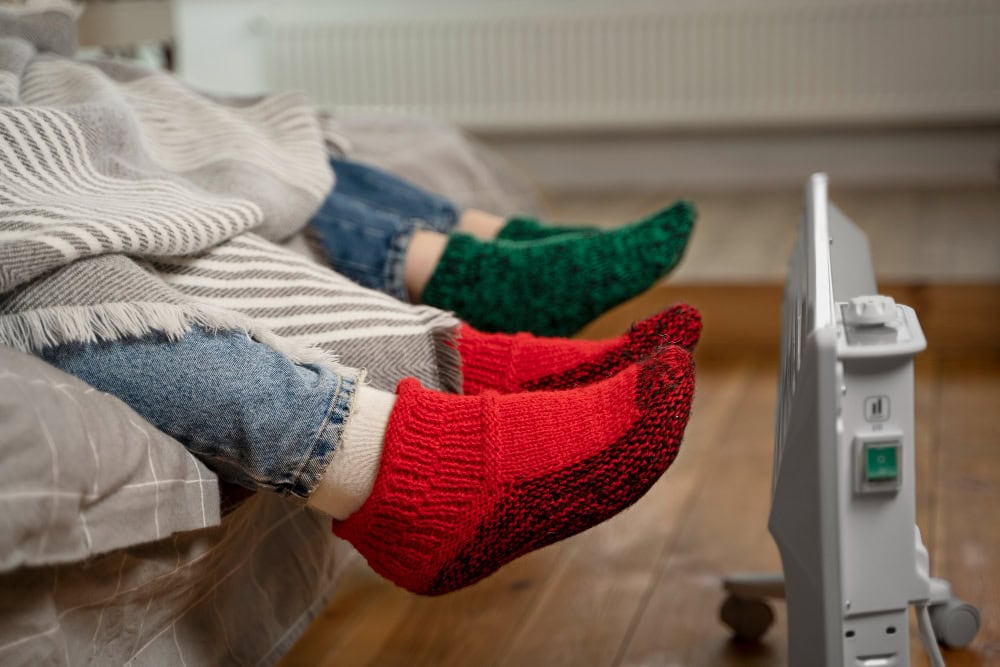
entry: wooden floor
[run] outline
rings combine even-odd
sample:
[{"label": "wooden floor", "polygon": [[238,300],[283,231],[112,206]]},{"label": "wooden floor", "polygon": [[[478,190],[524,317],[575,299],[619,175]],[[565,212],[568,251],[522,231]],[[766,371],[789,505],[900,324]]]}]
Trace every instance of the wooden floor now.
[{"label": "wooden floor", "polygon": [[[840,188],[836,181],[830,183],[830,198],[868,235],[880,279],[908,283],[1000,282],[1000,187],[976,187]],[[681,197],[695,201],[699,214],[694,234],[681,267],[669,276],[669,284],[730,284],[746,282],[782,282],[803,204],[802,190],[795,188],[775,191],[719,192],[676,191],[638,194],[622,193],[553,193],[546,197],[552,220],[570,222],[590,221],[608,227],[640,217]]]},{"label": "wooden floor", "polygon": [[[735,644],[717,619],[723,575],[736,570],[778,570],[780,559],[766,528],[770,488],[777,359],[777,331],[745,324],[774,322],[781,294],[775,286],[727,288],[679,288],[654,290],[602,318],[584,333],[598,338],[621,330],[630,322],[682,297],[702,308],[705,318],[704,343],[697,355],[697,390],[693,413],[679,460],[645,498],[616,518],[585,533],[522,558],[476,586],[441,598],[419,598],[375,576],[360,559],[351,565],[334,600],[281,664],[290,666],[447,666],[512,665],[621,666],[786,665],[784,607],[777,605],[777,623],[759,645]],[[991,284],[953,288],[897,286],[897,300],[920,302],[919,314],[932,347],[917,359],[918,520],[932,559],[932,574],[950,579],[956,594],[980,606],[983,629],[970,649],[945,654],[948,665],[1000,665],[1000,298],[1000,288]],[[913,628],[913,665],[927,665]]]}]

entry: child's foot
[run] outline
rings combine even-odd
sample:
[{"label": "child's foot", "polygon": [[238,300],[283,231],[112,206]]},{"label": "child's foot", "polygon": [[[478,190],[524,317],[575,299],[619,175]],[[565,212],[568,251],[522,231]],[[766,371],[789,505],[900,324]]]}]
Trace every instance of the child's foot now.
[{"label": "child's foot", "polygon": [[607,378],[631,364],[645,359],[661,347],[671,344],[693,351],[701,332],[701,318],[697,310],[685,304],[679,304],[633,325],[628,332],[615,339],[600,341],[575,340],[563,338],[540,338],[528,333],[510,334],[483,333],[467,325],[462,326],[458,347],[462,360],[463,392],[471,395],[490,389],[505,393],[521,391],[567,389]]},{"label": "child's foot", "polygon": [[375,570],[401,587],[423,594],[441,594],[458,589],[482,579],[516,557],[575,534],[613,516],[639,499],[675,459],[689,414],[694,382],[690,353],[679,347],[668,347],[642,364],[634,364],[610,379],[573,390],[463,396],[427,391],[412,379],[401,381],[385,437],[380,466],[371,494],[357,512],[333,524],[334,533],[352,542]]},{"label": "child's foot", "polygon": [[451,234],[441,258],[422,293],[422,302],[455,312],[472,326],[483,331],[528,332],[545,336],[564,336],[573,334],[603,312],[645,290],[676,266],[682,255],[694,222],[695,214],[692,205],[681,202],[653,217],[625,228],[594,235],[569,234],[530,242],[482,241],[463,234]]},{"label": "child's foot", "polygon": [[[608,230],[593,226],[553,224],[544,222],[534,218],[519,215],[508,218],[497,233],[496,239],[515,241],[530,241],[568,234],[575,234],[590,235],[604,233]],[[668,209],[664,209],[649,216],[628,224],[628,226],[640,225],[665,213]]]}]

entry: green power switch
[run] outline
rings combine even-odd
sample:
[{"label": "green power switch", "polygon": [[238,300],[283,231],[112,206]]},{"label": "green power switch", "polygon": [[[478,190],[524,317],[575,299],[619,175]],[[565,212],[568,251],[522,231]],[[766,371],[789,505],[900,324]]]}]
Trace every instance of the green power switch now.
[{"label": "green power switch", "polygon": [[872,443],[867,445],[865,454],[866,468],[865,476],[868,482],[885,482],[897,480],[899,476],[898,459],[899,445],[895,443],[890,444]]}]

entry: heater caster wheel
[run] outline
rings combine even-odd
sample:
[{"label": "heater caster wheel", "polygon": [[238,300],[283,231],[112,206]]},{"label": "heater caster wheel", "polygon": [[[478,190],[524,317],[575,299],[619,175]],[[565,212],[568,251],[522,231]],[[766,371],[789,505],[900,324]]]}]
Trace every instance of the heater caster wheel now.
[{"label": "heater caster wheel", "polygon": [[976,607],[957,598],[952,598],[942,603],[930,606],[929,611],[935,637],[940,644],[949,648],[962,648],[967,646],[972,642],[980,627],[980,613]]},{"label": "heater caster wheel", "polygon": [[746,598],[730,594],[726,599],[720,609],[720,618],[733,632],[735,638],[741,641],[754,642],[762,638],[774,621],[774,613],[769,603],[760,598]]}]

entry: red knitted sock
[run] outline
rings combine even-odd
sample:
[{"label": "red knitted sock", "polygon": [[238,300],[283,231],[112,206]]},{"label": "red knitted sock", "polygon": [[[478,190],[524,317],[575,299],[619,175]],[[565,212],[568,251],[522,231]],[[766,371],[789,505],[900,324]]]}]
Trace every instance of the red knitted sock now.
[{"label": "red knitted sock", "polygon": [[567,389],[608,377],[631,364],[646,358],[662,345],[675,344],[692,351],[701,333],[701,318],[697,310],[687,304],[678,304],[632,326],[630,331],[613,340],[595,341],[537,337],[529,333],[509,334],[481,332],[466,324],[462,325],[458,346],[462,362],[464,394],[476,394],[490,388],[503,393],[533,390]]},{"label": "red knitted sock", "polygon": [[333,532],[351,542],[378,572],[401,587],[423,594],[441,594],[475,583],[514,558],[580,532],[607,519],[634,503],[649,489],[676,457],[689,413],[694,383],[690,353],[679,347],[666,347],[642,364],[635,364],[611,378],[572,390],[500,394],[490,391],[471,397],[424,390],[415,379],[402,380],[388,426],[380,466],[371,495],[359,509],[343,521],[333,521]]}]

